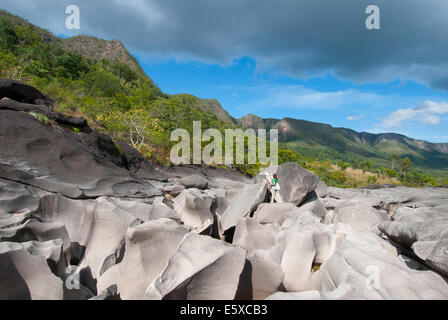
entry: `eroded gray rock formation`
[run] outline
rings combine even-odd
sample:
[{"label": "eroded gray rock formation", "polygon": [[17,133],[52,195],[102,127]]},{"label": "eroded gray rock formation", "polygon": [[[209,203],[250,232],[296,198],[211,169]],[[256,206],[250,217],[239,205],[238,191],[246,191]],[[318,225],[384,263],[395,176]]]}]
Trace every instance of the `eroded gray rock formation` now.
[{"label": "eroded gray rock formation", "polygon": [[390,217],[384,212],[382,212],[366,204],[361,202],[357,202],[353,200],[349,200],[339,204],[335,207],[333,216],[332,217],[332,223],[344,223],[352,227],[356,231],[369,231],[374,232],[379,234],[378,224],[383,221],[390,220]]},{"label": "eroded gray rock formation", "polygon": [[0,134],[2,145],[0,152],[0,299],[89,299],[98,300],[133,299],[448,299],[448,206],[448,189],[438,188],[415,189],[398,187],[393,188],[343,189],[328,187],[310,172],[291,162],[266,171],[279,175],[282,202],[270,204],[265,175],[250,179],[233,171],[195,166],[164,168],[151,165],[135,150],[121,142],[118,149],[111,139],[92,130],[80,119],[71,119],[59,114],[57,123],[78,123],[83,128],[79,134],[58,125],[46,126],[25,112],[31,110],[51,115],[50,102],[45,96],[18,83],[18,94],[9,93],[10,100],[3,100],[0,109]]},{"label": "eroded gray rock formation", "polygon": [[239,220],[247,216],[256,210],[259,205],[265,201],[267,190],[267,186],[266,182],[259,182],[261,183],[250,184],[246,185],[243,189],[239,191],[232,201],[223,214],[221,218],[221,227],[224,232],[237,224]]},{"label": "eroded gray rock formation", "polygon": [[281,187],[280,194],[283,202],[291,202],[299,206],[309,193],[315,190],[319,181],[318,177],[311,172],[301,167],[295,163],[286,163],[278,167],[273,167],[266,170],[270,173],[276,173],[279,179],[279,183]]},{"label": "eroded gray rock formation", "polygon": [[433,268],[448,276],[448,202],[444,199],[432,201],[428,200],[421,202],[416,202],[410,205],[399,208],[395,213],[393,217],[393,221],[383,222],[379,225],[380,230],[384,232],[391,239],[409,249],[420,259]]},{"label": "eroded gray rock formation", "polygon": [[242,249],[212,238],[205,236],[189,233],[183,239],[176,252],[169,260],[168,264],[163,272],[150,284],[146,290],[145,295],[146,299],[177,299],[200,300],[226,300],[235,298],[239,284],[240,275],[244,269],[246,252]]}]

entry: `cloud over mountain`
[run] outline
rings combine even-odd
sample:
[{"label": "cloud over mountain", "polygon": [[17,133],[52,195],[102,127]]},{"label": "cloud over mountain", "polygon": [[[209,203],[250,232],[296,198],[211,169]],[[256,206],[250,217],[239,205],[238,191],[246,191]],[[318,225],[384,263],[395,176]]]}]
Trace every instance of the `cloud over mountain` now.
[{"label": "cloud over mountain", "polygon": [[[448,2],[443,0],[397,0],[393,1],[379,0],[341,0],[335,1],[319,0],[281,1],[261,0],[232,0],[220,1],[198,0],[126,0],[99,1],[95,0],[69,0],[53,1],[3,0],[0,7],[29,18],[31,22],[44,26],[59,34],[73,34],[65,28],[65,7],[76,3],[81,9],[81,29],[78,33],[95,35],[100,37],[120,39],[134,52],[148,59],[160,58],[164,59],[193,60],[211,63],[230,64],[236,57],[249,56],[256,58],[259,68],[276,70],[296,77],[310,77],[330,73],[340,78],[359,82],[386,81],[395,79],[414,80],[436,89],[448,90],[448,39],[446,35]],[[376,4],[381,10],[381,30],[369,30],[365,29],[365,9],[370,4]]]},{"label": "cloud over mountain", "polygon": [[429,100],[417,105],[413,108],[400,109],[392,113],[382,122],[382,126],[386,128],[399,128],[411,122],[416,121],[420,122],[421,124],[432,125],[436,125],[440,123],[440,116],[448,113],[448,102],[434,102]]}]

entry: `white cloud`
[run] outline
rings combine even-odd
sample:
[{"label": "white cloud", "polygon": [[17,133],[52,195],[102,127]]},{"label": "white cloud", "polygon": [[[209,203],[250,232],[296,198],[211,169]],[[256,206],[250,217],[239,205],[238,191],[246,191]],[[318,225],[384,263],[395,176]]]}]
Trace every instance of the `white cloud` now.
[{"label": "white cloud", "polygon": [[419,104],[412,108],[400,109],[390,114],[387,118],[383,120],[382,125],[385,128],[399,128],[409,123],[416,121],[420,122],[421,124],[432,125],[436,125],[440,123],[440,115],[447,114],[448,112],[448,102],[436,102],[428,100]]},{"label": "white cloud", "polygon": [[[438,0],[398,0],[394,1],[378,0],[384,19],[380,30],[373,32],[364,28],[365,8],[371,4],[371,0],[342,0],[338,1],[318,0],[282,1],[282,6],[271,0],[223,0],[219,1],[201,0],[109,0],[106,5],[104,0],[2,0],[0,6],[58,34],[72,35],[87,34],[108,39],[120,39],[132,52],[149,61],[156,59],[210,63],[230,65],[233,60],[245,56],[253,57],[262,69],[279,71],[294,77],[307,78],[333,73],[337,78],[360,82],[369,82],[401,80],[414,80],[438,89],[448,90],[448,36],[446,38],[448,1]],[[65,7],[74,3],[80,6],[81,14],[81,31],[69,31],[65,29]],[[416,31],[409,38],[410,30]]]},{"label": "white cloud", "polygon": [[360,120],[364,118],[366,116],[362,115],[358,115],[356,116],[349,116],[348,115],[347,120],[352,121]]},{"label": "white cloud", "polygon": [[[387,101],[388,97],[372,93],[357,90],[325,91],[320,91],[308,88],[301,85],[262,85],[250,87],[239,87],[240,91],[244,92],[249,96],[255,97],[246,103],[247,107],[256,107],[261,108],[266,107],[270,108],[277,107],[281,108],[319,110],[325,110],[343,108],[348,107],[353,108],[354,105],[366,106],[370,105],[381,106],[387,106]],[[239,106],[243,109],[244,106]]]}]

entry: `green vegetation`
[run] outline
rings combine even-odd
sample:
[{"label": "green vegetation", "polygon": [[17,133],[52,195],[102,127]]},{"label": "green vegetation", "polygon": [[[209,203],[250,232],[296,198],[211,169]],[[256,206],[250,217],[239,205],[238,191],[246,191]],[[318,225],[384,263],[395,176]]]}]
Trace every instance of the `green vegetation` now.
[{"label": "green vegetation", "polygon": [[[56,100],[55,111],[87,119],[90,125],[100,132],[109,135],[115,142],[118,150],[122,153],[117,143],[123,141],[138,149],[149,161],[170,166],[169,154],[173,144],[170,140],[170,133],[177,128],[184,128],[192,134],[194,121],[201,121],[203,131],[213,127],[223,132],[227,128],[237,126],[216,100],[203,100],[188,94],[168,95],[163,93],[144,72],[119,41],[107,41],[84,36],[61,40],[44,30],[29,24],[15,16],[0,10],[0,77],[22,80],[36,87]],[[304,121],[288,119],[293,130],[282,137],[279,153],[279,163],[294,162],[315,173],[330,186],[347,187],[360,187],[376,183],[392,183],[418,187],[448,183],[447,170],[433,171],[435,179],[421,166],[434,164],[427,160],[433,155],[434,163],[448,164],[448,159],[436,153],[425,155],[418,154],[405,144],[398,144],[391,158],[390,145],[355,142],[351,130],[339,131],[327,125],[315,124]],[[260,163],[253,165],[235,165],[237,169],[248,175],[257,175],[261,167]],[[237,125],[243,127],[252,125],[270,127],[268,123],[254,116],[246,119]],[[51,124],[50,119],[40,113],[30,113],[45,125]],[[77,127],[67,129],[79,133]],[[367,134],[363,139],[368,140]]]},{"label": "green vegetation", "polygon": [[40,113],[34,112],[29,112],[29,114],[36,118],[38,120],[45,125],[49,125],[51,124],[51,120],[46,116]]},{"label": "green vegetation", "polygon": [[[119,47],[121,43],[114,41],[110,55],[116,50],[121,51],[116,59],[96,59],[98,52],[92,47],[99,43],[106,49],[107,41],[86,37],[75,37],[90,46],[86,56],[70,50],[72,46],[77,47],[72,41],[58,39],[46,31],[36,27],[13,15],[0,10],[0,77],[24,80],[56,100],[55,111],[75,116],[84,116],[95,129],[112,137],[114,141],[124,141],[135,147],[151,161],[169,165],[169,152],[171,144],[169,137],[170,132],[178,127],[192,131],[193,120],[201,121],[203,130],[214,127],[223,130],[227,125],[221,121],[213,114],[201,109],[202,100],[190,95],[165,95],[138,67],[122,62],[125,55],[130,56],[124,47]],[[32,114],[44,123],[49,123],[44,115]]]}]

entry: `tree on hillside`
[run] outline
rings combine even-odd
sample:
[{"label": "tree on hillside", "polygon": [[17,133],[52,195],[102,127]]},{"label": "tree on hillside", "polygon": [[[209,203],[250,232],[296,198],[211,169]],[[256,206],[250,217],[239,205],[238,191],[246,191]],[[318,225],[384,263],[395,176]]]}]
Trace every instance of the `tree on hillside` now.
[{"label": "tree on hillside", "polygon": [[371,161],[368,160],[366,161],[361,164],[361,168],[363,171],[364,172],[368,171],[368,170],[372,169],[373,165]]},{"label": "tree on hillside", "polygon": [[120,83],[113,74],[100,67],[94,67],[87,73],[82,76],[82,78],[85,88],[89,95],[94,96],[109,97],[113,97],[122,92],[123,89]]},{"label": "tree on hillside", "polygon": [[349,167],[349,164],[339,160],[337,163],[338,167],[339,165],[340,170],[344,171],[346,169]]},{"label": "tree on hillside", "polygon": [[42,40],[41,39],[39,35],[36,31],[35,32],[31,26],[32,25],[15,25],[14,28],[15,36],[16,34],[17,44],[21,47],[25,47],[34,45],[40,42]]},{"label": "tree on hillside", "polygon": [[11,76],[12,79],[21,80],[23,73],[33,61],[34,50],[36,46],[40,43],[40,37],[38,33],[34,31],[30,25],[14,25],[14,30],[16,42],[16,46],[14,52],[17,57],[17,67],[15,71]]},{"label": "tree on hillside", "polygon": [[111,67],[112,73],[116,76],[117,76],[119,81],[124,83],[124,85],[125,85],[138,79],[137,73],[127,64],[122,62],[115,62]]},{"label": "tree on hillside", "polygon": [[378,176],[369,176],[367,182],[369,185],[376,184],[378,182],[377,177]]},{"label": "tree on hillside", "polygon": [[404,179],[405,179],[408,172],[413,165],[411,160],[407,157],[404,157],[400,162],[400,171],[403,175],[404,173]]},{"label": "tree on hillside", "polygon": [[394,169],[386,169],[385,174],[386,176],[390,178],[394,178],[398,176],[398,172]]},{"label": "tree on hillside", "polygon": [[395,163],[397,163],[399,161],[399,157],[398,154],[393,154],[391,158],[392,164],[392,170],[394,169]]},{"label": "tree on hillside", "polygon": [[89,66],[85,62],[82,56],[78,54],[68,52],[63,54],[56,59],[57,68],[57,74],[62,77],[69,79],[75,80],[79,79],[81,75],[89,71]]},{"label": "tree on hillside", "polygon": [[123,113],[119,111],[112,112],[106,116],[99,115],[96,119],[110,126],[117,122],[121,122],[128,128],[130,144],[141,153],[149,158],[151,155],[153,149],[149,140],[154,136],[160,134],[162,130],[159,124],[159,120],[152,117],[150,113],[147,109],[135,107]]},{"label": "tree on hillside", "polygon": [[17,36],[14,29],[14,26],[6,20],[4,19],[0,19],[0,35],[1,33],[0,42],[0,49],[8,51],[11,51],[13,48],[17,43]]},{"label": "tree on hillside", "polygon": [[279,164],[283,164],[289,162],[295,162],[299,163],[301,159],[300,158],[300,154],[297,152],[287,149],[281,149],[278,151],[279,159]]},{"label": "tree on hillside", "polygon": [[352,168],[354,169],[358,169],[359,167],[359,161],[357,160],[353,160],[352,163]]},{"label": "tree on hillside", "polygon": [[329,179],[330,184],[334,184],[338,186],[343,185],[347,178],[344,172],[342,171],[335,171],[330,174]]}]

